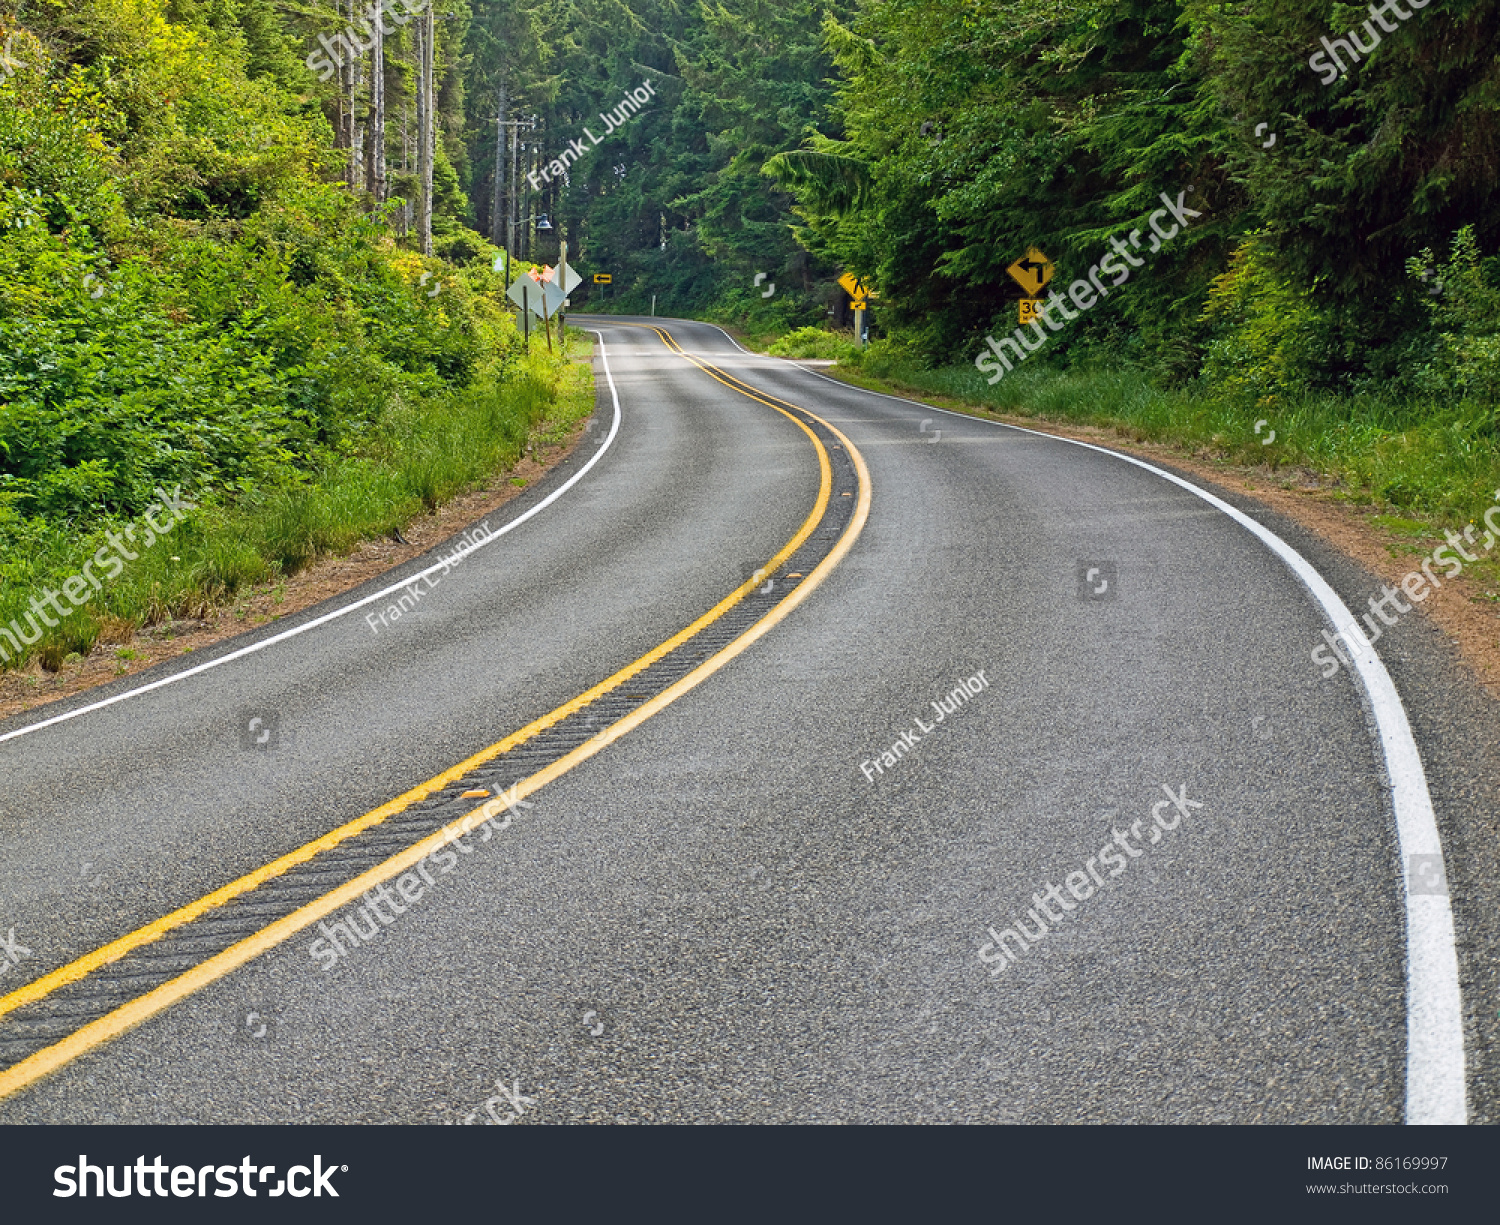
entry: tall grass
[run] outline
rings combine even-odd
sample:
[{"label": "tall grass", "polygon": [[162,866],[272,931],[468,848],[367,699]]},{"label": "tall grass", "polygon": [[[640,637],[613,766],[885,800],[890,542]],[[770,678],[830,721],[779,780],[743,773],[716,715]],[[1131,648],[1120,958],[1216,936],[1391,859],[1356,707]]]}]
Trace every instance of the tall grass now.
[{"label": "tall grass", "polygon": [[[300,484],[242,494],[224,504],[195,511],[131,563],[82,608],[72,610],[18,658],[6,639],[0,646],[13,657],[0,668],[16,668],[35,658],[54,671],[73,653],[85,654],[100,642],[125,642],[137,628],[176,618],[200,618],[229,603],[243,589],[297,573],[323,555],[347,552],[363,540],[381,538],[517,463],[538,426],[562,431],[588,415],[593,406],[592,377],[579,355],[587,351],[586,337],[574,341],[574,363],[537,352],[509,367],[505,382],[488,381],[393,411],[360,454],[338,458]],[[25,556],[6,557],[0,567],[0,626],[30,611],[30,601],[74,575],[125,524],[109,523],[82,537],[58,528],[38,529]]]},{"label": "tall grass", "polygon": [[1278,396],[1272,404],[1226,398],[1208,388],[1162,389],[1141,372],[1124,367],[1061,371],[1039,364],[1022,366],[992,386],[973,365],[927,368],[875,347],[856,368],[840,371],[856,383],[878,382],[910,394],[948,396],[967,405],[999,413],[1112,428],[1129,437],[1204,449],[1233,462],[1308,469],[1343,486],[1349,498],[1448,519],[1473,521],[1500,496],[1500,422],[1494,407],[1471,402],[1395,401],[1367,395],[1346,397],[1308,392]]}]

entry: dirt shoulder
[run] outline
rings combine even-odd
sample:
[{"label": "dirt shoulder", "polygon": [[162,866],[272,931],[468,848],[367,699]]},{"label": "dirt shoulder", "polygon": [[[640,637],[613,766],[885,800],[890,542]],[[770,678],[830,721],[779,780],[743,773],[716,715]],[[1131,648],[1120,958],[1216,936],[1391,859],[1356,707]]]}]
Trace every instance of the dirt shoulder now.
[{"label": "dirt shoulder", "polygon": [[365,542],[346,555],[324,557],[294,576],[241,591],[234,604],[203,620],[171,621],[139,630],[128,644],[98,645],[85,657],[52,674],[34,660],[22,670],[0,674],[0,718],[8,717],[142,671],[163,660],[199,650],[344,593],[424,553],[457,532],[508,503],[570,455],[586,433],[583,422],[563,433],[545,423],[534,434],[526,455],[513,468],[495,475],[482,487],[452,500],[432,514],[421,516],[401,530],[405,543],[392,539]]},{"label": "dirt shoulder", "polygon": [[[1301,524],[1383,581],[1395,587],[1444,541],[1441,528],[1431,523],[1400,518],[1389,508],[1360,504],[1348,489],[1310,470],[1231,464],[1204,450],[1138,440],[1123,430],[987,412],[951,398],[919,394],[863,378],[840,380],[958,412],[1113,449],[1170,466],[1255,501]],[[1415,607],[1446,635],[1480,683],[1493,697],[1500,698],[1500,551],[1499,547],[1450,579]]]},{"label": "dirt shoulder", "polygon": [[[403,528],[404,543],[392,540],[366,542],[347,555],[326,557],[291,578],[246,590],[234,604],[205,620],[167,622],[138,632],[130,643],[97,646],[87,657],[51,674],[35,662],[21,671],[0,674],[0,719],[144,670],[165,659],[207,647],[350,590],[418,556],[503,505],[572,454],[585,433],[581,424],[563,437],[543,435],[519,465]],[[1298,522],[1386,583],[1396,586],[1444,539],[1438,529],[1402,520],[1401,531],[1388,527],[1389,513],[1350,501],[1350,492],[1305,469],[1291,470],[1229,464],[1206,452],[1136,440],[1119,430],[985,412],[944,397],[927,397],[921,402],[1074,440],[1089,442],[1165,464],[1236,492]],[[1492,557],[1468,566],[1418,607],[1447,636],[1489,694],[1500,699],[1500,564]],[[919,399],[897,387],[889,393]]]}]

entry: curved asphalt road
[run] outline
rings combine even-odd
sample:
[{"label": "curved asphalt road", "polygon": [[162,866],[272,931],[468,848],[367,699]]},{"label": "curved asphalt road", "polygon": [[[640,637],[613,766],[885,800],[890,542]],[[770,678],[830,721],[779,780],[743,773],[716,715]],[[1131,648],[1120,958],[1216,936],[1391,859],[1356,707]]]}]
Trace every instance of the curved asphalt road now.
[{"label": "curved asphalt road", "polygon": [[[1,1102],[0,1122],[459,1122],[517,1115],[520,1121],[1402,1122],[1408,1061],[1404,864],[1363,688],[1345,671],[1325,682],[1307,656],[1326,624],[1303,584],[1243,524],[1160,476],[1101,452],[868,394],[741,351],[710,326],[664,324],[688,352],[823,417],[864,455],[874,495],[869,521],[843,564],[769,635],[647,723],[537,792],[509,829],[465,859],[373,942],[323,970],[301,935]],[[787,542],[812,509],[820,478],[804,431],[670,352],[649,327],[599,319],[622,413],[617,434],[602,368],[598,422],[575,457],[489,524],[514,520],[598,456],[584,478],[534,517],[458,565],[405,618],[372,632],[361,610],[169,686],[0,742],[0,932],[26,951],[0,981],[2,995],[395,797],[581,693],[702,615]],[[1500,750],[1494,708],[1455,667],[1442,638],[1409,616],[1378,647],[1407,703],[1448,861],[1463,1003],[1469,1120],[1496,1121],[1497,808]],[[1056,922],[996,978],[978,956],[1052,884]],[[1380,587],[1299,529],[1245,506],[1308,557],[1352,606]],[[210,653],[218,658],[371,593],[386,580]],[[935,726],[933,702],[981,671],[989,684]],[[1153,809],[1171,823],[1164,787],[1191,801],[1181,822],[1149,844]],[[1099,854],[1117,831],[1137,853],[1117,877]],[[278,729],[274,747],[245,746],[241,726],[256,714]],[[902,759],[870,781],[863,770],[906,733]],[[0,723],[0,739],[69,708]]]}]

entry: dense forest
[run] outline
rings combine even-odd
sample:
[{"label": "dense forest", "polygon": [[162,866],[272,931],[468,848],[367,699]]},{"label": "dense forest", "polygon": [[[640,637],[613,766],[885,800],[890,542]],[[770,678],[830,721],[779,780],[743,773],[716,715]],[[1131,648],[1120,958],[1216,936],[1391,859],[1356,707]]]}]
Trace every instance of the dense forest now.
[{"label": "dense forest", "polygon": [[[1236,6],[1187,0],[993,0],[948,5],[929,0],[863,0],[855,5],[574,3],[479,7],[467,33],[456,20],[454,102],[468,98],[461,177],[480,226],[500,242],[507,217],[548,213],[567,226],[582,260],[614,275],[615,304],[640,310],[654,293],[674,312],[817,322],[845,303],[833,280],[851,269],[878,290],[880,330],[928,363],[973,358],[988,332],[1012,330],[1022,291],[1005,269],[1035,247],[1056,263],[1058,287],[1086,278],[1116,237],[1146,231],[1164,196],[1201,215],[1054,341],[1048,356],[1065,363],[1100,355],[1140,363],[1170,382],[1199,378],[1262,398],[1297,389],[1406,391],[1491,401],[1500,386],[1493,256],[1500,238],[1497,123],[1499,7],[1491,0],[1385,7],[1265,0]],[[653,82],[657,101],[604,137],[611,108],[642,82]],[[601,139],[559,177],[527,178],[585,132]],[[522,174],[510,193],[494,120],[516,124]],[[770,303],[753,284],[761,271],[778,287]]]},{"label": "dense forest", "polygon": [[[872,369],[994,371],[990,384],[1048,343],[1021,373],[1132,369],[1152,385],[1234,408],[1236,423],[1301,403],[1325,449],[1348,448],[1356,427],[1441,454],[1450,485],[1453,455],[1494,450],[1500,357],[1497,0],[1367,6],[1270,0],[1231,5],[1191,0],[789,0],[441,0],[0,0],[0,625],[28,607],[23,597],[178,486],[193,493],[200,523],[253,508],[255,526],[207,533],[188,582],[143,564],[144,584],[103,594],[49,639],[48,660],[88,647],[117,618],[150,618],[276,572],[432,504],[517,448],[557,393],[559,368],[522,349],[500,272],[559,257],[613,281],[580,288],[574,306],[713,318],[765,335],[848,320],[839,274],[853,271],[874,290],[875,347],[850,357]],[[1046,314],[1014,343],[1022,288],[1006,269],[1034,248],[1054,266]],[[1370,469],[1361,475],[1396,504],[1441,506],[1446,496]],[[459,463],[461,420],[488,421],[502,451]],[[1464,476],[1465,499],[1489,479],[1488,459]],[[325,502],[379,504],[367,521]]]},{"label": "dense forest", "polygon": [[[1401,380],[1416,388],[1494,392],[1494,302],[1483,260],[1500,237],[1496,179],[1497,5],[1470,0],[1374,17],[1361,6],[1269,0],[1232,5],[1162,0],[1064,4],[1041,0],[947,6],[920,0],[875,0],[851,23],[826,22],[825,41],[841,72],[831,126],[770,166],[778,179],[796,189],[814,249],[871,274],[883,291],[890,324],[930,353],[975,344],[976,323],[1014,314],[1015,287],[1005,267],[1034,245],[1056,261],[1069,281],[1086,275],[1115,236],[1145,231],[1164,194],[1204,214],[1145,264],[1128,291],[1109,295],[1060,345],[1102,346],[1181,378],[1206,373],[1267,395],[1295,384],[1352,388]],[[1343,48],[1341,75],[1329,65],[1325,44]],[[1350,29],[1370,56],[1348,51]]]},{"label": "dense forest", "polygon": [[[1491,403],[1500,387],[1493,257],[1500,234],[1496,112],[1498,5],[1482,0],[1412,8],[1279,2],[1225,5],[1186,0],[1000,0],[952,5],[923,0],[713,4],[552,2],[459,6],[435,23],[441,67],[438,207],[503,243],[555,258],[557,236],[570,236],[579,261],[614,278],[592,305],[719,317],[768,328],[848,317],[835,277],[850,269],[879,292],[878,330],[925,364],[968,360],[983,352],[984,335],[1013,329],[1021,290],[1005,269],[1035,247],[1055,262],[1059,287],[1085,279],[1113,238],[1145,228],[1165,196],[1202,216],[1053,341],[1048,360],[1067,364],[1099,357],[1140,364],[1168,383],[1205,378],[1216,387],[1261,399],[1305,389],[1464,396]],[[361,118],[373,113],[368,70],[325,109]],[[618,109],[643,85],[652,95],[640,112]],[[556,221],[549,243],[537,248],[537,216]]]},{"label": "dense forest", "polygon": [[[203,614],[248,585],[289,575],[320,554],[389,532],[515,460],[565,387],[559,362],[523,352],[489,243],[461,223],[463,200],[444,157],[434,158],[442,224],[424,255],[418,140],[403,155],[401,119],[392,124],[389,198],[349,190],[337,91],[326,97],[304,46],[322,20],[260,1],[168,4],[160,0],[43,0],[16,5],[0,19],[0,573],[0,668],[38,658],[51,669],[100,643],[127,642],[134,627]],[[389,42],[391,114],[413,113],[419,77],[397,37]]]}]

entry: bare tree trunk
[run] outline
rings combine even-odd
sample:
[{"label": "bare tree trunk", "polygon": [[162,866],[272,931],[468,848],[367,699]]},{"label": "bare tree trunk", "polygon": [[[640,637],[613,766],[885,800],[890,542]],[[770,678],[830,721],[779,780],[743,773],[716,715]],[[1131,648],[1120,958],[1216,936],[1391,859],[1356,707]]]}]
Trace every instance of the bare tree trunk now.
[{"label": "bare tree trunk", "polygon": [[[351,137],[350,152],[351,189],[358,191],[365,186],[364,166],[365,154],[365,128],[360,119],[359,98],[364,72],[363,54],[353,58],[350,104]],[[359,0],[350,0],[352,18]],[[358,29],[357,23],[353,28]]]},{"label": "bare tree trunk", "polygon": [[414,48],[417,68],[416,91],[415,188],[412,201],[413,225],[420,238],[421,196],[425,159],[426,107],[425,72],[425,22],[420,17],[414,25]]},{"label": "bare tree trunk", "polygon": [[[409,175],[411,170],[411,161],[410,104],[409,99],[403,99],[402,106],[401,135],[401,171],[403,175]],[[400,215],[400,233],[403,238],[409,234],[412,223],[412,206],[407,189],[403,188],[403,197]]]},{"label": "bare tree trunk", "polygon": [[374,41],[372,48],[370,142],[367,163],[367,183],[377,203],[385,202],[387,195],[385,82],[384,31],[384,13],[380,12],[374,20],[372,34]]},{"label": "bare tree trunk", "polygon": [[[354,101],[357,56],[353,52],[351,43],[351,50],[342,67],[341,80],[339,143],[346,152],[346,186],[351,192],[356,189],[359,152],[355,146]],[[356,0],[342,0],[336,7],[342,23],[352,13]],[[348,36],[357,37],[357,33],[350,24],[345,26]]]},{"label": "bare tree trunk", "polygon": [[422,14],[421,29],[421,106],[419,138],[419,171],[421,179],[418,226],[421,250],[424,255],[432,255],[432,229],[435,140],[434,54],[435,30],[433,10],[430,2]]}]

